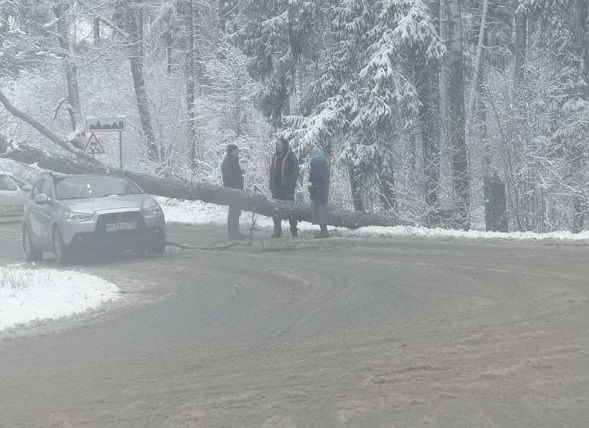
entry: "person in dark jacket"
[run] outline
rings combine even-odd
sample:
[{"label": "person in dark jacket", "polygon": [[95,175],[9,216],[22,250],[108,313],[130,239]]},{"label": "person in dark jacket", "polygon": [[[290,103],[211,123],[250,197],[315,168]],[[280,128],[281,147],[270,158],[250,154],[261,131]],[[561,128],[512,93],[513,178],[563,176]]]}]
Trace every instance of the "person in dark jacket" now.
[{"label": "person in dark jacket", "polygon": [[[270,189],[273,198],[279,201],[290,201],[294,202],[295,189],[299,172],[299,163],[295,154],[290,150],[288,141],[283,138],[279,138],[276,142],[276,150],[271,162],[270,175]],[[282,218],[278,216],[273,217],[274,229],[273,238],[277,238],[281,236],[282,229],[281,224]],[[297,237],[297,220],[289,217],[290,230],[293,237]]]},{"label": "person in dark jacket", "polygon": [[320,232],[315,236],[321,238],[329,236],[327,228],[327,224],[329,215],[328,205],[329,185],[329,167],[322,151],[319,147],[313,147],[311,154],[309,176],[308,180],[310,184],[308,188],[311,200],[311,217],[312,223],[320,225]]},{"label": "person in dark jacket", "polygon": [[[237,145],[233,144],[229,144],[226,148],[226,156],[223,161],[221,167],[223,185],[226,187],[241,190],[243,190],[244,186],[243,172],[239,164],[239,149]],[[242,236],[239,232],[239,222],[241,211],[240,207],[238,203],[231,203],[228,208],[227,227],[228,238],[232,240],[242,239]]]}]

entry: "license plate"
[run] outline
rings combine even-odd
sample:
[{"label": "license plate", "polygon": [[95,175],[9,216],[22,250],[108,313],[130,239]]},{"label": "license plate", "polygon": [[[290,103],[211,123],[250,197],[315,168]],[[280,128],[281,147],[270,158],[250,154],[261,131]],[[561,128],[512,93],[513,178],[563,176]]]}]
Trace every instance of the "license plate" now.
[{"label": "license plate", "polygon": [[106,232],[113,232],[125,230],[136,230],[137,228],[137,221],[130,221],[126,222],[106,223],[105,228]]}]

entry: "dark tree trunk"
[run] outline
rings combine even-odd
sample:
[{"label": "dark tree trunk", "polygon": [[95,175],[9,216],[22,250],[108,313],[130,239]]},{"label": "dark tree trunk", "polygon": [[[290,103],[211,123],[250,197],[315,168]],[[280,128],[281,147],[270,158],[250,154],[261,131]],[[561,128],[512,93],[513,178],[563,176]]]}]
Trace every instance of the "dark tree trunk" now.
[{"label": "dark tree trunk", "polygon": [[524,80],[526,55],[527,49],[527,16],[526,12],[517,7],[517,1],[516,2],[515,19],[514,32],[515,47],[514,57],[515,63],[514,68],[513,89],[514,105],[519,108],[522,98],[521,90]]},{"label": "dark tree trunk", "polygon": [[395,182],[394,173],[391,161],[381,156],[377,159],[378,170],[377,175],[380,191],[380,199],[383,209],[388,212],[391,211],[397,213],[397,202],[394,187]]},{"label": "dark tree trunk", "polygon": [[166,43],[166,47],[167,67],[167,74],[171,76],[172,70],[172,60],[173,40],[172,31],[167,31],[163,36]]},{"label": "dark tree trunk", "polygon": [[[438,68],[426,67],[426,64],[419,64],[415,71],[417,78],[417,87],[421,104],[419,115],[422,141],[423,161],[423,168],[425,179],[425,201],[427,206],[430,211],[438,210],[440,170],[440,139],[441,135],[439,106],[440,102]],[[429,1],[429,5],[438,34],[440,30],[439,19],[440,7],[439,0]]]},{"label": "dark tree trunk", "polygon": [[95,18],[93,21],[93,33],[94,43],[96,46],[100,46],[101,42],[100,22],[100,18]]},{"label": "dark tree trunk", "polygon": [[132,56],[130,59],[130,66],[133,79],[134,87],[140,119],[144,136],[146,140],[148,158],[153,161],[159,161],[159,157],[158,148],[152,126],[152,122],[150,112],[147,92],[143,75],[143,59],[137,56]]},{"label": "dark tree trunk", "polygon": [[466,230],[470,229],[469,218],[470,201],[469,190],[469,177],[467,151],[465,137],[465,116],[464,83],[463,43],[461,0],[446,0],[448,6],[449,18],[448,35],[449,83],[450,88],[449,97],[449,137],[452,149],[452,175],[456,210],[462,224],[462,228]]},{"label": "dark tree trunk", "polygon": [[186,105],[188,122],[187,131],[188,138],[189,158],[191,170],[195,172],[197,167],[197,159],[198,155],[197,144],[197,128],[196,123],[195,100],[196,83],[195,79],[196,75],[196,59],[195,57],[197,49],[195,41],[195,33],[196,29],[195,22],[195,9],[193,0],[183,0],[181,9],[184,16],[185,29],[187,34],[186,43],[185,74],[186,72]]},{"label": "dark tree trunk", "polygon": [[505,183],[499,178],[497,174],[494,175],[485,177],[484,182],[485,223],[487,231],[492,231],[507,232],[508,230],[506,194]]},{"label": "dark tree trunk", "polygon": [[84,123],[79,93],[79,89],[76,63],[71,54],[71,49],[69,32],[70,30],[69,20],[67,15],[70,4],[60,2],[54,6],[53,10],[57,21],[57,30],[59,43],[64,55],[64,65],[67,89],[67,95],[68,111],[74,136],[70,142],[79,149],[83,149],[84,145],[82,138],[84,131]]},{"label": "dark tree trunk", "polygon": [[418,88],[421,104],[419,117],[420,121],[421,132],[423,151],[423,169],[425,177],[425,200],[426,204],[430,210],[436,210],[438,207],[438,194],[440,174],[440,146],[439,142],[440,136],[439,118],[437,107],[439,100],[437,94],[437,90],[439,83],[437,78],[434,74],[424,70],[418,80]]},{"label": "dark tree trunk", "polygon": [[[581,88],[579,96],[586,101],[589,101],[589,3],[585,0],[577,0],[576,9],[576,15],[577,19],[576,28],[576,38],[578,41],[577,46],[579,46],[579,53],[582,60],[582,66],[581,75],[585,83]],[[587,209],[587,195],[580,192],[573,195],[573,232],[577,233],[582,231],[584,228],[585,213]],[[579,177],[586,178],[588,173],[586,157],[583,153],[584,150],[580,149],[576,157],[578,159],[577,172]],[[578,186],[582,188],[585,183],[574,183]]]},{"label": "dark tree trunk", "polygon": [[8,150],[11,145],[5,135],[1,134],[0,135],[0,153],[4,153]]},{"label": "dark tree trunk", "polygon": [[[441,60],[439,72],[439,114],[440,136],[440,150],[445,152],[450,147],[450,141],[448,136],[449,130],[449,117],[448,113],[449,109],[449,56],[447,53]],[[439,0],[439,33],[442,40],[448,47],[448,7],[445,0]]]},{"label": "dark tree trunk", "polygon": [[585,0],[577,0],[577,6],[580,31],[581,41],[580,45],[582,50],[581,54],[583,59],[583,67],[582,74],[585,82],[583,98],[589,101],[589,3]]},{"label": "dark tree trunk", "polygon": [[357,172],[353,166],[350,166],[348,172],[349,170],[349,177],[351,189],[352,199],[354,210],[356,212],[365,212],[364,202],[363,200],[362,189],[360,181],[358,178]]},{"label": "dark tree trunk", "polygon": [[[514,62],[512,96],[512,109],[510,123],[510,136],[513,161],[517,169],[512,171],[512,175],[522,168],[531,169],[523,155],[526,144],[526,122],[523,101],[524,97],[523,90],[525,74],[525,65],[527,46],[527,12],[519,7],[519,0],[514,0],[514,27],[513,31],[514,47]],[[533,212],[534,183],[530,182],[529,173],[518,179],[513,177],[511,190],[514,195],[513,199],[515,204],[513,210],[516,215],[517,226],[520,231],[527,231],[533,229],[533,222],[530,216]]]},{"label": "dark tree trunk", "polygon": [[118,24],[128,33],[129,55],[130,66],[137,103],[143,134],[146,141],[147,153],[149,159],[156,162],[160,159],[156,140],[152,125],[152,121],[149,106],[149,99],[143,73],[143,62],[144,58],[143,39],[143,21],[142,12],[140,8],[141,1],[133,0],[121,0],[118,6],[116,16],[121,22]]},{"label": "dark tree trunk", "polygon": [[575,194],[573,197],[573,224],[572,233],[579,233],[584,229],[585,207],[586,203],[585,199],[583,195]]}]

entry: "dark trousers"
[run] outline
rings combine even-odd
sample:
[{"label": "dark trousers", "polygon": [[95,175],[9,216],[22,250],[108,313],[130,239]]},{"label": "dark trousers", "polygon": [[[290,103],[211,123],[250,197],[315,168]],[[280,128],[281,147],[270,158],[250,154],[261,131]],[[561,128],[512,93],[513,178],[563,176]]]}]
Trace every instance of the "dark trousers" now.
[{"label": "dark trousers", "polygon": [[241,213],[241,210],[238,205],[229,205],[227,220],[227,231],[229,239],[239,239],[240,235],[239,230],[239,221]]},{"label": "dark trousers", "polygon": [[[273,217],[274,229],[274,235],[278,235],[278,237],[281,233],[282,226],[281,225],[282,221],[282,217]],[[289,222],[291,233],[294,236],[298,235],[297,234],[297,221],[298,220],[289,218],[288,220]]]}]

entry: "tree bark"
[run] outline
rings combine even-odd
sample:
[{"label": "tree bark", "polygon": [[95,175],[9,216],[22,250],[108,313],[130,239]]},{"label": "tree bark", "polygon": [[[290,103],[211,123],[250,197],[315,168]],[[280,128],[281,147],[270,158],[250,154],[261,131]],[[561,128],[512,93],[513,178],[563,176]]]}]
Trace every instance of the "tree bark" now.
[{"label": "tree bark", "polygon": [[94,43],[96,46],[100,46],[101,42],[100,22],[101,22],[99,18],[94,18],[93,23],[93,35]]},{"label": "tree bark", "polygon": [[[579,95],[582,100],[589,101],[589,4],[583,0],[577,0],[575,10],[576,14],[575,31],[574,31],[579,56],[582,60],[580,73],[584,81],[584,85],[579,88]],[[586,190],[579,190],[572,195],[573,224],[572,231],[576,233],[580,232],[584,229],[589,197]],[[573,158],[577,160],[572,165],[575,171],[575,175],[581,179],[575,180],[574,186],[580,189],[586,189],[586,185],[587,175],[589,170],[588,165],[586,144],[582,142],[576,142],[578,148],[574,151]]]},{"label": "tree bark", "polygon": [[349,171],[349,177],[351,189],[353,206],[355,212],[365,212],[364,202],[363,200],[362,193],[361,184],[357,176],[357,171],[353,166],[349,166],[348,173]]},{"label": "tree bark", "polygon": [[573,211],[573,216],[572,233],[579,233],[583,230],[584,226],[584,222],[586,207],[585,208],[586,201],[584,195],[580,194],[574,194],[572,199]]},{"label": "tree bark", "polygon": [[141,1],[135,0],[121,0],[118,6],[116,16],[121,22],[120,27],[124,28],[128,36],[127,41],[129,45],[129,56],[130,66],[137,103],[143,134],[146,141],[148,159],[158,162],[160,158],[157,143],[153,129],[151,116],[149,106],[149,99],[143,73],[143,62],[144,58],[143,39],[143,23],[142,12],[138,6]]},{"label": "tree bark", "polygon": [[486,22],[488,7],[488,0],[484,0],[479,33],[479,36],[475,61],[475,68],[473,76],[473,79],[470,91],[467,113],[466,129],[467,137],[467,141],[470,141],[472,133],[471,126],[472,128],[472,119],[475,115],[475,103],[477,96],[483,60],[483,46],[485,38]]},{"label": "tree bark", "polygon": [[449,79],[450,92],[449,97],[449,136],[452,147],[452,174],[456,212],[459,216],[464,230],[470,229],[469,218],[470,199],[469,192],[469,178],[467,152],[465,137],[464,75],[462,21],[461,0],[446,0],[449,14],[448,37],[448,55],[450,72]]},{"label": "tree bark", "polygon": [[[257,193],[253,194],[238,190],[204,183],[194,183],[174,178],[162,178],[143,173],[124,171],[123,174],[133,180],[145,191],[150,194],[179,199],[196,200],[221,205],[238,204],[242,210],[252,212],[269,217],[278,215],[286,218],[287,212],[267,197]],[[121,171],[115,168],[110,169],[100,163],[77,160],[55,155],[23,143],[17,149],[2,155],[24,163],[36,163],[42,168],[58,172],[72,174],[90,173],[120,175]],[[353,229],[366,226],[381,226],[414,225],[407,222],[403,222],[393,215],[370,215],[362,213],[331,209],[329,225]],[[300,221],[311,221],[310,207],[306,204],[296,203],[294,209],[287,211],[289,215]]]},{"label": "tree bark", "polygon": [[527,49],[527,13],[518,6],[518,1],[516,1],[515,8],[515,16],[514,35],[515,47],[514,58],[515,62],[514,66],[513,87],[514,106],[519,109],[522,99],[521,88],[524,80],[526,55]]},{"label": "tree bark", "polygon": [[436,73],[421,66],[416,72],[419,76],[417,80],[417,87],[421,103],[419,114],[423,155],[423,170],[425,178],[425,201],[429,210],[435,211],[438,207],[438,203],[439,197],[438,193],[440,176],[440,127],[438,109],[436,108],[439,104],[438,87],[439,83],[437,78]]},{"label": "tree bark", "polygon": [[185,28],[187,33],[186,60],[186,105],[188,121],[187,131],[188,139],[190,167],[194,173],[197,167],[197,158],[198,154],[197,145],[197,133],[195,107],[195,92],[196,88],[195,77],[196,72],[195,61],[196,44],[195,43],[195,9],[193,0],[185,0],[183,10],[184,14]]},{"label": "tree bark", "polygon": [[69,30],[70,30],[69,20],[67,14],[71,4],[60,2],[54,6],[53,10],[57,21],[57,28],[59,43],[64,55],[64,65],[67,89],[68,112],[69,112],[73,135],[70,141],[76,148],[83,149],[84,145],[82,139],[85,130],[80,98],[77,71],[77,66],[72,54],[72,48],[70,42]]},{"label": "tree bark", "polygon": [[[521,170],[527,170],[533,166],[527,164],[524,156],[526,124],[522,89],[525,76],[525,63],[527,47],[527,12],[519,7],[521,0],[514,0],[514,27],[513,31],[514,49],[514,63],[512,93],[512,110],[510,115],[509,128],[510,140],[512,153],[508,156],[514,164],[516,168],[512,170],[512,175]],[[528,178],[530,174],[524,174],[521,179],[514,176],[512,180],[507,180],[511,185],[510,190],[513,194],[513,210],[516,214],[516,220],[519,231],[533,230],[532,220],[529,216],[535,211],[531,210],[533,194],[533,185]]]},{"label": "tree bark", "polygon": [[[448,129],[449,117],[448,113],[449,109],[449,56],[447,51],[446,54],[441,61],[439,73],[439,112],[440,134],[440,148],[447,149],[450,144],[448,134],[449,130]],[[445,0],[439,0],[439,29],[440,37],[447,47],[448,37],[448,8]]]},{"label": "tree bark", "polygon": [[398,205],[395,190],[395,178],[392,160],[385,155],[380,155],[377,159],[378,170],[377,171],[377,176],[380,194],[380,201],[385,212],[397,212]]},{"label": "tree bark", "polygon": [[0,134],[0,153],[1,153],[7,152],[11,145],[6,136],[2,134]]},{"label": "tree bark", "polygon": [[581,41],[580,45],[582,50],[583,66],[583,70],[582,74],[584,78],[585,84],[583,96],[584,100],[589,100],[589,4],[584,0],[577,0],[579,15],[579,25],[581,29]]},{"label": "tree bark", "polygon": [[[413,71],[420,102],[419,113],[419,129],[422,148],[422,157],[423,165],[425,202],[430,213],[438,209],[440,170],[440,139],[441,135],[440,124],[440,90],[439,65],[428,64],[424,61],[415,61]],[[440,0],[429,0],[428,4],[437,33],[440,32],[439,12]]]}]

